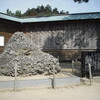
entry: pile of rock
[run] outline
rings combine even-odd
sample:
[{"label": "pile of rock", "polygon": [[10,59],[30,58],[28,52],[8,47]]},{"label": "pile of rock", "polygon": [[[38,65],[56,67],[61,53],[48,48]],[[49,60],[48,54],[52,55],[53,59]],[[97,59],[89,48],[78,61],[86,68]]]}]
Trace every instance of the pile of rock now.
[{"label": "pile of rock", "polygon": [[31,40],[30,38],[26,36],[23,32],[16,32],[10,39],[6,45],[4,51],[0,56],[0,75],[14,76],[14,69],[16,65],[17,69],[18,75],[28,75],[45,74],[52,74],[53,70],[53,66],[55,66],[55,70],[57,74],[60,70],[59,62],[58,59],[49,54],[42,52],[42,50],[37,47]]}]

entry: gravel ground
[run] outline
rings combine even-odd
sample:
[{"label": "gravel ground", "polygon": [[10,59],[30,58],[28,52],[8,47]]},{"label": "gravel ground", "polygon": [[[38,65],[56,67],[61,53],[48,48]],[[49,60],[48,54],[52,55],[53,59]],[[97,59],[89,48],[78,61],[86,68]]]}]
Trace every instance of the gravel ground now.
[{"label": "gravel ground", "polygon": [[[35,75],[33,76],[18,76],[17,79],[20,80],[26,80],[39,79],[48,79],[53,78],[53,75]],[[16,77],[6,76],[0,76],[0,81],[5,81],[14,80],[15,78]],[[54,75],[56,76],[54,77],[59,78],[66,78],[71,77],[71,76],[63,74],[64,73],[59,73]]]}]

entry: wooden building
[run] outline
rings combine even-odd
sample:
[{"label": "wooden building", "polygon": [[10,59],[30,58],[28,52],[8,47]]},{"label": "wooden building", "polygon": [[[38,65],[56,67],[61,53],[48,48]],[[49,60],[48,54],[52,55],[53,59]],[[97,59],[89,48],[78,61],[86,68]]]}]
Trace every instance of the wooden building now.
[{"label": "wooden building", "polygon": [[[100,49],[100,14],[99,12],[97,13],[85,13],[73,14],[56,16],[42,17],[21,18],[17,18],[0,13],[0,36],[4,36],[5,44],[6,44],[9,39],[14,32],[19,31],[25,32],[29,37],[30,35],[30,39],[44,51],[49,53],[55,56],[55,57],[59,57],[60,61],[73,60],[77,59],[81,59],[81,56],[82,52],[87,51],[99,51]],[[2,53],[4,46],[1,46],[0,49],[0,53]]]}]

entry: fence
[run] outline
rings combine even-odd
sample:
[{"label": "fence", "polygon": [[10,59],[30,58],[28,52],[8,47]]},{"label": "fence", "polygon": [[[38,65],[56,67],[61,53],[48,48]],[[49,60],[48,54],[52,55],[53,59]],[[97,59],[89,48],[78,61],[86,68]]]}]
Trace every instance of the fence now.
[{"label": "fence", "polygon": [[55,71],[55,65],[53,68],[53,77],[49,79],[35,79],[27,80],[29,79],[25,80],[18,80],[17,77],[17,67],[15,64],[15,75],[14,80],[4,81],[0,81],[0,89],[14,89],[15,92],[17,89],[23,88],[38,87],[50,87],[54,89],[57,87],[62,86],[74,84],[79,84],[80,82],[80,78],[72,75],[70,73],[70,77],[62,78],[64,77],[60,78],[56,78]]}]

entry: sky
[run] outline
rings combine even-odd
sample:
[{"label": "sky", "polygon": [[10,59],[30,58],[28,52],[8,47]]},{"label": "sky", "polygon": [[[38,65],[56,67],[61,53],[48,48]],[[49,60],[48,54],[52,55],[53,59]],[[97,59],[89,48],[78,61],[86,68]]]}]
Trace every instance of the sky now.
[{"label": "sky", "polygon": [[0,12],[5,13],[6,13],[6,10],[9,9],[13,12],[15,12],[17,10],[21,10],[22,14],[23,13],[29,8],[37,8],[35,7],[43,5],[45,6],[49,4],[49,6],[50,4],[52,8],[56,8],[54,7],[58,8],[59,11],[63,10],[65,11],[69,11],[69,13],[79,13],[94,12],[100,12],[100,0],[89,0],[89,2],[87,3],[75,3],[74,0],[0,0]]}]

